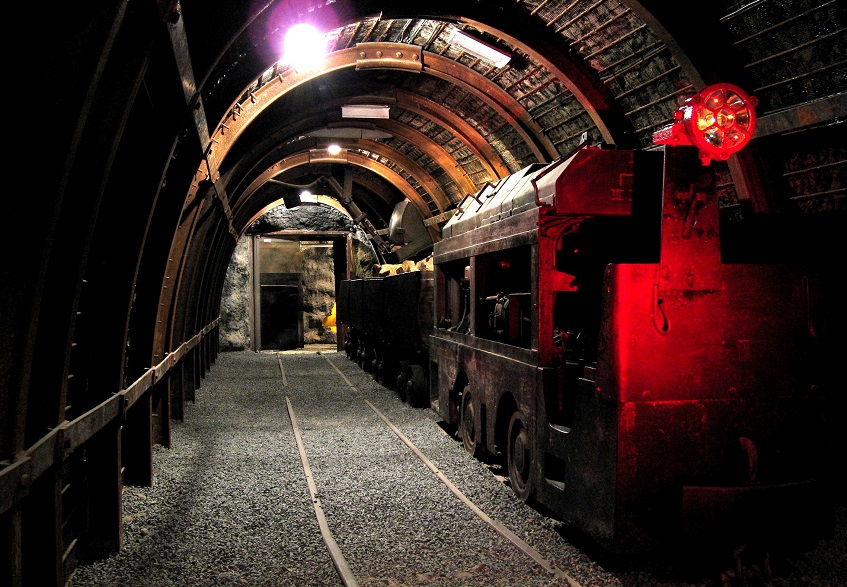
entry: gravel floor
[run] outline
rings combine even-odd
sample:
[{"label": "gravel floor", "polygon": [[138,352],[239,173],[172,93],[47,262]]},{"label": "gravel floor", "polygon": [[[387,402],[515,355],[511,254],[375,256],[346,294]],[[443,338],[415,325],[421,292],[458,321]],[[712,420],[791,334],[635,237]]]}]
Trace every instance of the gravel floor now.
[{"label": "gravel floor", "polygon": [[[79,567],[69,586],[118,586],[133,587],[241,585],[310,587],[343,585],[321,536],[285,400],[291,402],[327,523],[360,587],[448,586],[521,587],[587,586],[713,587],[722,584],[718,573],[686,577],[657,561],[623,569],[603,563],[602,559],[568,541],[566,528],[543,513],[517,501],[497,467],[471,458],[454,438],[444,432],[432,410],[410,408],[339,352],[310,350],[275,353],[232,352],[221,354],[197,391],[195,403],[186,405],[185,421],[173,423],[172,449],[154,448],[154,487],[126,487],[124,495],[125,549],[110,558]],[[847,585],[846,537],[844,507],[838,508],[835,535],[821,542],[817,549],[792,560],[772,561],[773,574],[769,582],[750,580],[733,584],[787,587]],[[363,400],[368,399],[456,486],[484,512],[504,525],[571,577],[570,583],[547,572],[472,512],[425,465]]]}]

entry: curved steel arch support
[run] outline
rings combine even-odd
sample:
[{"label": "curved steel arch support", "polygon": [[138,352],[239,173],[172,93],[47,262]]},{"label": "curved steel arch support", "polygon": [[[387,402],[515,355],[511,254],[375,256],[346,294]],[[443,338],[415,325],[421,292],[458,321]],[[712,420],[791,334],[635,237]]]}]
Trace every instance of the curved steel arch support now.
[{"label": "curved steel arch support", "polygon": [[409,111],[431,119],[457,136],[463,141],[479,160],[492,179],[499,179],[507,176],[511,173],[500,156],[480,134],[477,130],[460,117],[442,105],[422,96],[403,90],[395,90],[397,105]]},{"label": "curved steel arch support", "polygon": [[[456,185],[458,190],[466,193],[475,192],[478,188],[453,156],[439,144],[420,131],[393,120],[358,121],[330,118],[323,111],[313,114],[307,113],[305,117],[274,129],[265,135],[259,149],[251,151],[251,155],[257,152],[266,152],[273,158],[272,152],[281,157],[318,147],[323,142],[332,142],[349,145],[351,139],[345,139],[343,130],[358,129],[362,136],[353,140],[362,141],[352,148],[362,148],[373,151],[395,163],[413,176],[415,180],[426,188],[440,213],[453,205],[452,199],[445,191],[445,184],[434,179],[421,165],[402,153],[380,142],[366,138],[367,132],[382,133],[386,137],[393,136],[411,143],[438,164],[444,171],[444,177]],[[237,185],[230,184],[226,174],[219,179],[230,186],[229,190],[236,196],[233,200],[241,200],[239,184],[245,180],[238,180]],[[393,99],[383,97],[372,102],[406,107]],[[345,100],[335,100],[328,103],[330,107],[340,106]],[[333,136],[332,130],[344,129]],[[289,137],[301,137],[293,142]],[[229,169],[239,164],[235,162]],[[317,141],[315,137],[324,137]]]},{"label": "curved steel arch support", "polygon": [[[228,114],[218,125],[211,135],[209,144],[206,148],[207,167],[198,169],[195,185],[204,179],[217,180],[218,168],[232,146],[244,130],[256,117],[284,94],[298,86],[329,72],[344,68],[356,67],[363,61],[368,63],[368,68],[373,68],[373,59],[368,59],[361,47],[353,47],[331,53],[326,57],[323,68],[301,72],[291,69],[282,72],[266,84],[249,93],[245,99],[234,102],[228,110]],[[421,62],[421,48],[414,45],[395,43],[380,43],[380,49],[374,49],[374,54],[381,51],[383,63],[386,69],[398,68],[409,70],[412,64]]]},{"label": "curved steel arch support", "polygon": [[598,129],[604,141],[610,144],[627,145],[627,137],[633,134],[632,126],[620,110],[611,93],[591,68],[576,54],[562,50],[563,39],[558,39],[547,27],[536,27],[527,21],[526,15],[518,13],[511,16],[499,11],[484,16],[478,15],[472,18],[463,18],[462,22],[482,31],[499,37],[514,45],[552,73],[583,107]]},{"label": "curved steel arch support", "polygon": [[[263,111],[284,94],[294,88],[328,72],[347,67],[362,69],[380,68],[385,69],[420,70],[455,84],[476,95],[512,125],[540,161],[552,160],[558,156],[556,149],[524,108],[519,105],[508,93],[486,77],[452,60],[430,53],[425,55],[420,46],[398,43],[368,43],[334,52],[328,56],[323,68],[317,71],[301,72],[289,69],[247,95],[246,99],[233,103],[226,116],[212,133],[205,151],[206,158],[204,164],[197,170],[190,195],[195,192],[202,180],[218,181],[219,167],[234,143],[247,126]],[[474,191],[466,186],[465,191]]]},{"label": "curved steel arch support", "polygon": [[547,162],[557,158],[558,153],[555,147],[525,109],[505,90],[485,76],[451,59],[432,53],[424,53],[424,72],[454,84],[472,93],[494,110],[513,126],[529,147],[539,162]]},{"label": "curved steel arch support", "polygon": [[[425,188],[439,208],[440,213],[448,207],[450,200],[433,177],[416,162],[405,155],[386,145],[375,141],[365,140],[340,140],[342,141],[333,141],[344,149],[351,150],[361,149],[369,151],[387,159],[411,175],[419,184]],[[426,216],[432,216],[429,212]]]},{"label": "curved steel arch support", "polygon": [[[327,162],[353,165],[367,169],[396,187],[415,207],[423,218],[427,218],[431,216],[428,208],[418,192],[401,175],[373,159],[349,151],[335,156],[327,154],[320,158],[313,157],[311,153],[301,153],[284,159],[271,166],[253,180],[244,190],[244,201],[248,200],[249,196],[274,177],[296,167],[313,163]],[[433,226],[428,228],[434,243],[441,239],[440,232],[437,227]],[[260,214],[251,216],[243,225],[237,228],[242,235],[246,229]]]},{"label": "curved steel arch support", "polygon": [[[441,212],[449,207],[450,199],[441,186],[425,169],[412,159],[387,145],[376,141],[365,139],[334,139],[332,142],[347,150],[361,150],[371,152],[387,160],[407,173],[419,184],[424,187]],[[288,146],[291,148],[280,153],[279,156],[290,156],[294,153],[304,153],[308,149],[311,162],[339,162],[346,163],[346,159],[338,161],[335,157],[344,157],[344,155],[330,156],[320,148],[316,148],[316,143],[312,138]],[[238,204],[234,206],[237,213],[249,199],[249,195],[260,188],[262,184],[257,182],[265,174],[253,179],[244,190],[240,190]],[[423,205],[428,218],[432,214],[424,201]],[[298,146],[302,143],[307,143],[305,148]],[[454,181],[458,178],[450,176]]]}]

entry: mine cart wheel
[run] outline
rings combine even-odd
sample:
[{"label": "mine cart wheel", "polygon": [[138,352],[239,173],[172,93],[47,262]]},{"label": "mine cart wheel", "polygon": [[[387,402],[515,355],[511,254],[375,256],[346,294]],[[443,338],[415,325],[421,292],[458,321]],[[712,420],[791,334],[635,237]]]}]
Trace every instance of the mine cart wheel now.
[{"label": "mine cart wheel", "polygon": [[461,403],[461,411],[459,421],[459,433],[466,451],[473,456],[477,456],[480,452],[479,447],[478,430],[476,424],[476,413],[469,387],[466,387],[463,392]]},{"label": "mine cart wheel", "polygon": [[408,389],[407,384],[408,379],[407,370],[408,369],[405,365],[401,365],[397,375],[396,382],[396,388],[398,395],[401,400],[405,402],[407,399],[407,393]]},{"label": "mine cart wheel", "polygon": [[379,353],[375,353],[369,370],[371,373],[373,380],[381,383],[379,374],[382,369],[383,362],[382,361]]},{"label": "mine cart wheel", "polygon": [[407,388],[406,396],[408,403],[413,407],[425,407],[428,394],[426,379],[423,368],[419,365],[410,365],[410,376],[406,384]]},{"label": "mine cart wheel", "polygon": [[378,365],[374,372],[374,376],[377,382],[382,385],[387,386],[386,376],[387,370],[387,366],[384,358]]},{"label": "mine cart wheel", "polygon": [[530,436],[526,426],[526,418],[521,412],[517,411],[511,416],[508,433],[507,461],[510,483],[514,493],[522,501],[528,501],[532,493],[531,473],[532,469],[532,462]]},{"label": "mine cart wheel", "polygon": [[366,372],[371,372],[371,363],[374,356],[374,352],[372,348],[366,344],[362,344],[360,347],[359,364],[360,368]]}]

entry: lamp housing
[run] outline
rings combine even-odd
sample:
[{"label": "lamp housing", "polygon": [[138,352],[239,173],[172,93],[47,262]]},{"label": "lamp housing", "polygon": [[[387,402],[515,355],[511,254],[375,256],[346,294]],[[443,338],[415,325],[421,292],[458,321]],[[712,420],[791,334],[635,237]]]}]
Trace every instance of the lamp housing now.
[{"label": "lamp housing", "polygon": [[492,63],[495,67],[501,68],[508,64],[511,59],[511,55],[465,33],[458,28],[452,30],[448,38],[448,43],[461,49],[479,58]]},{"label": "lamp housing", "polygon": [[352,105],[342,105],[342,118],[348,119],[351,118],[361,118],[384,119],[390,118],[390,105],[360,104],[354,104]]},{"label": "lamp housing", "polygon": [[754,108],[757,104],[757,98],[748,95],[734,84],[719,83],[707,87],[696,95],[686,99],[685,104],[674,113],[674,123],[653,133],[653,144],[679,145],[691,145],[698,148],[702,165],[708,165],[712,159],[726,160],[732,154],[743,148],[752,137],[755,129],[756,119]]}]

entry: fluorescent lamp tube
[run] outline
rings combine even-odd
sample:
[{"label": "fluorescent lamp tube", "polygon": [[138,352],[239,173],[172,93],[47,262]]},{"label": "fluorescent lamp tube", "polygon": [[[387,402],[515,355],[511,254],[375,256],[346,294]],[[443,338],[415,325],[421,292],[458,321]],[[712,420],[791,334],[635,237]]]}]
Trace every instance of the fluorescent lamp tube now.
[{"label": "fluorescent lamp tube", "polygon": [[509,63],[511,55],[481,41],[464,33],[458,29],[453,29],[448,39],[449,43],[493,64],[495,67],[500,68]]},{"label": "fluorescent lamp tube", "polygon": [[342,105],[342,118],[371,118],[388,119],[390,116],[390,106],[386,105]]}]

